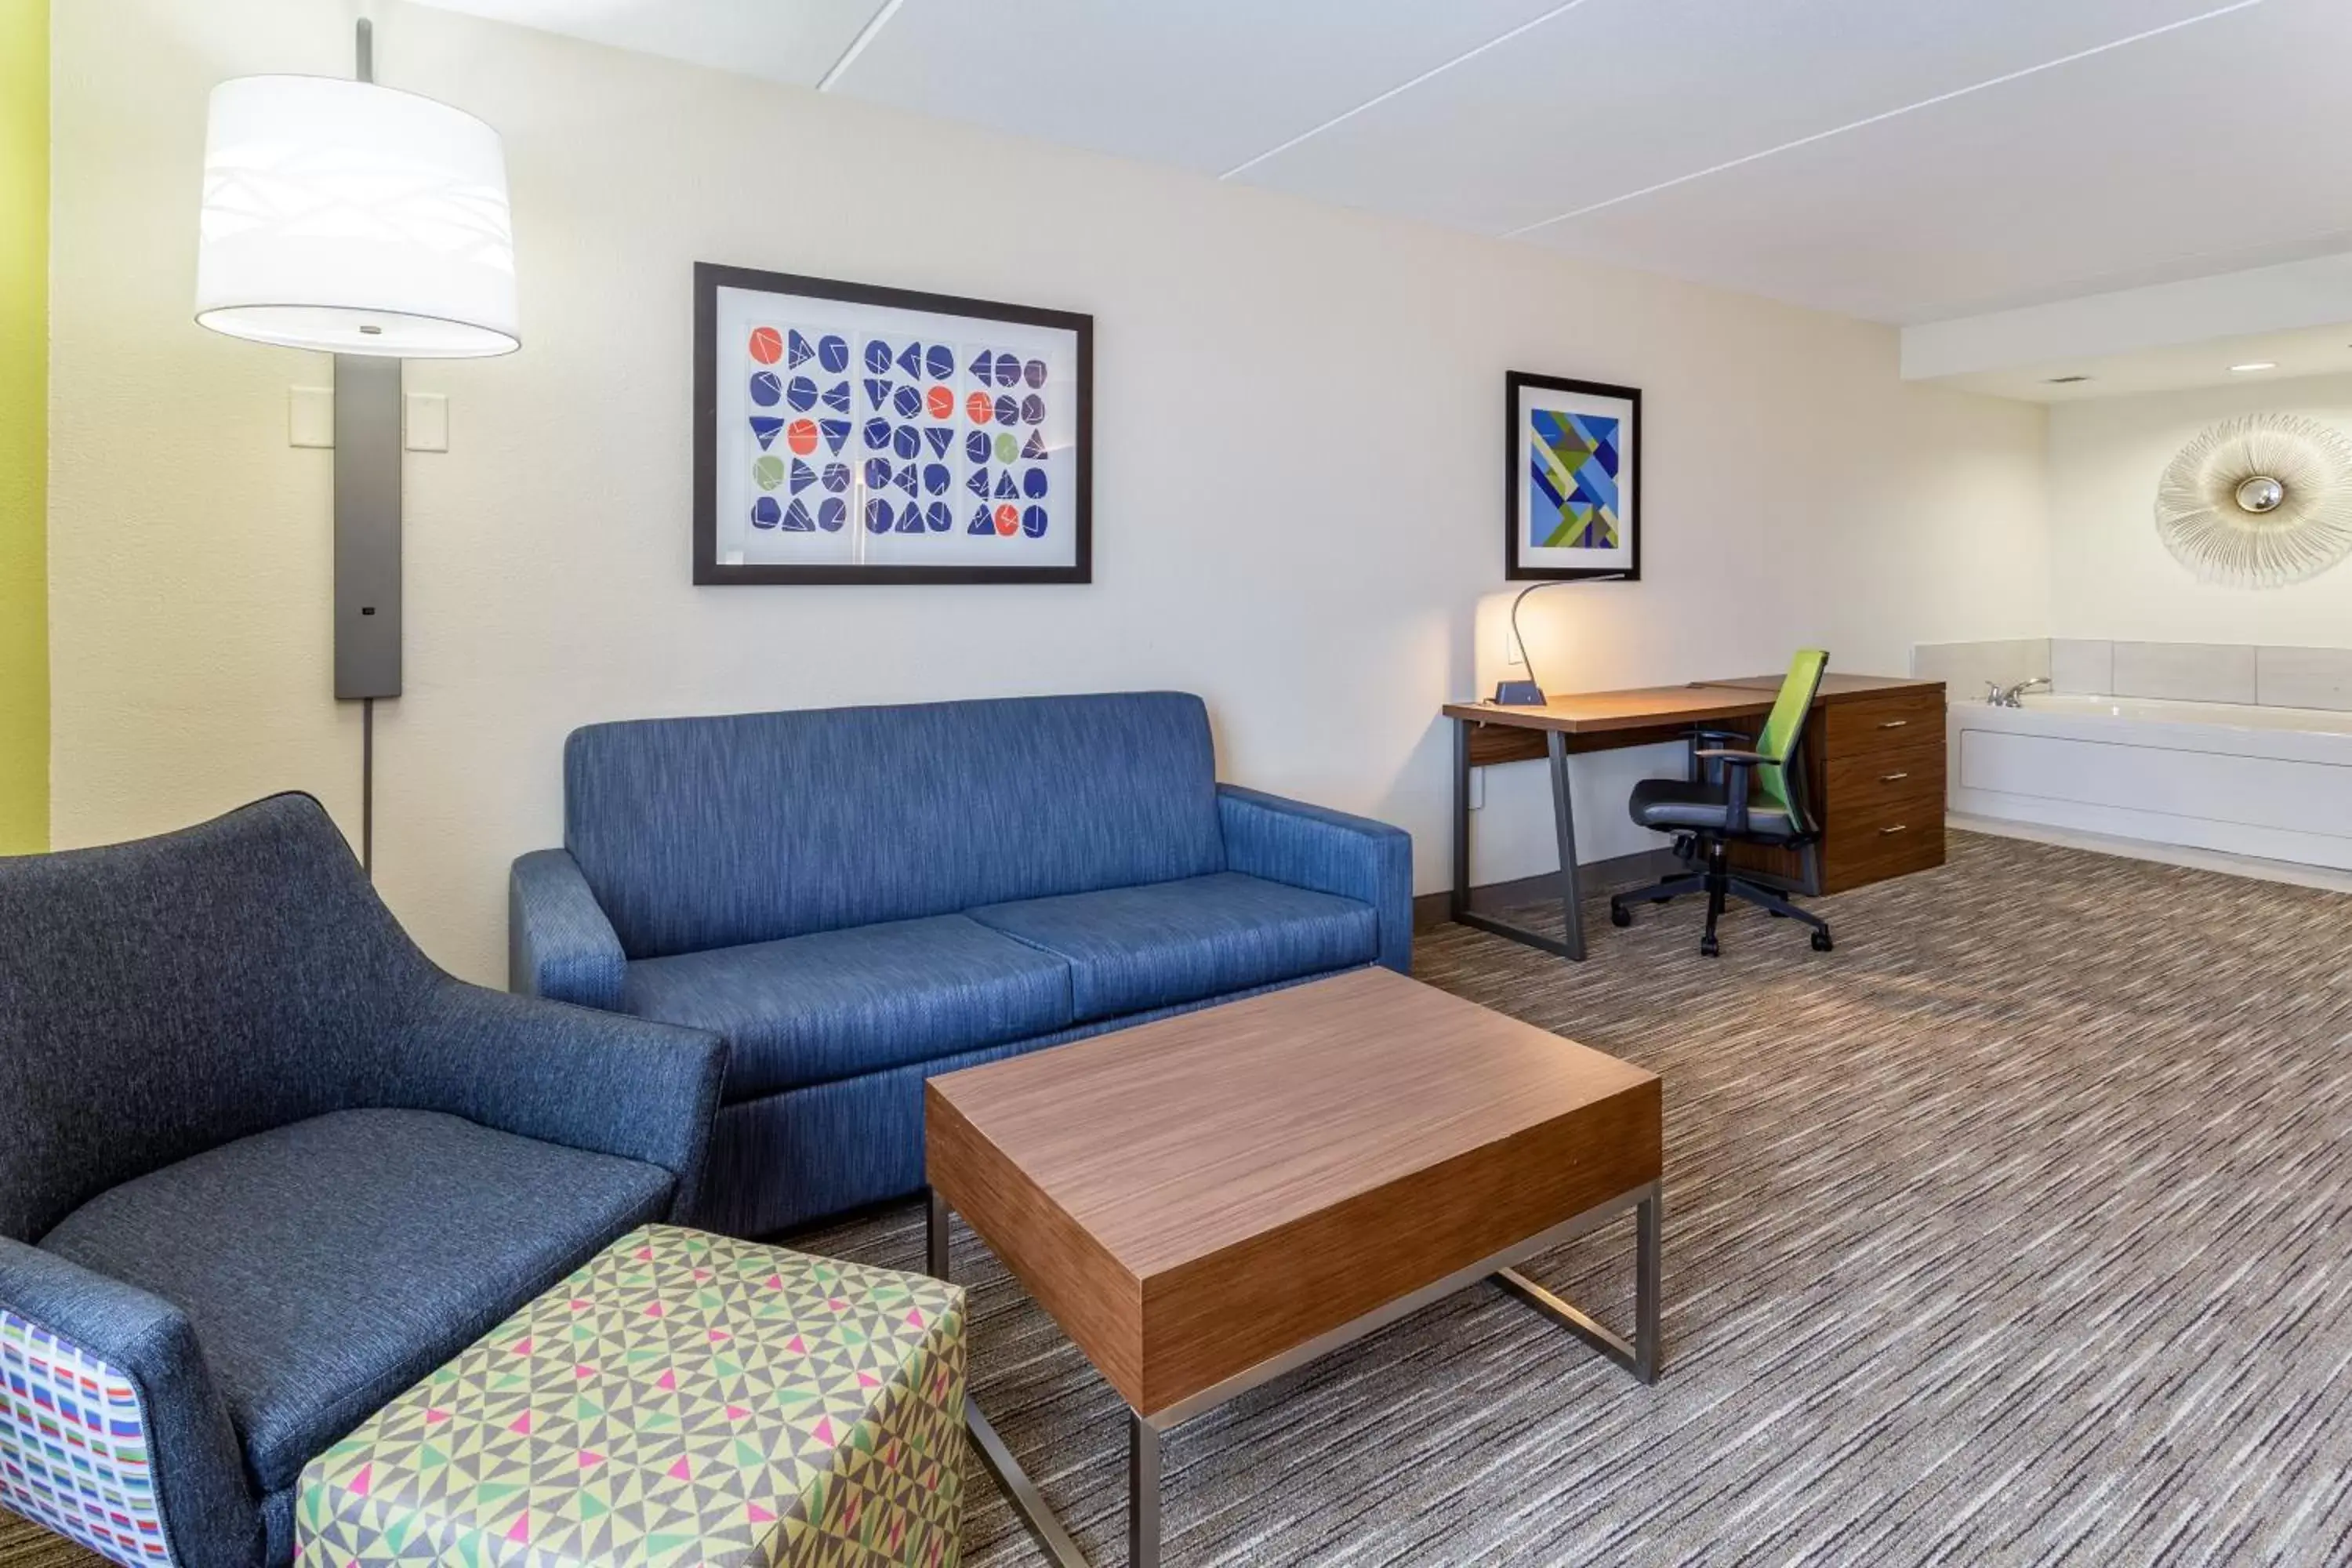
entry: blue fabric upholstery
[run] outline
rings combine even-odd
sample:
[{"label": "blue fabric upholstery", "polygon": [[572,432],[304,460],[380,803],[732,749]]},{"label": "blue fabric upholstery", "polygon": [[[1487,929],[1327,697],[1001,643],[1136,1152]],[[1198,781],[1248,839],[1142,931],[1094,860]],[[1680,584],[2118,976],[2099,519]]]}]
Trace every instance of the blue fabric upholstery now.
[{"label": "blue fabric upholstery", "polygon": [[608,723],[575,731],[565,747],[565,849],[524,856],[510,879],[512,985],[719,1031],[733,1051],[699,1221],[749,1236],[911,1190],[922,1173],[919,1085],[923,1074],[1262,985],[1378,962],[1406,972],[1411,953],[1411,843],[1405,833],[1375,822],[1216,783],[1207,712],[1198,698],[1164,691]]},{"label": "blue fabric upholstery", "polygon": [[241,1568],[265,1560],[265,1519],[250,1490],[239,1441],[188,1314],[168,1300],[16,1240],[0,1236],[0,1304],[66,1339],[131,1377],[136,1386],[153,1452],[152,1475],[161,1497],[167,1545],[182,1568]]},{"label": "blue fabric upholstery", "polygon": [[1378,954],[1377,918],[1367,903],[1224,871],[1194,879],[989,906],[972,910],[973,920],[1068,962],[1071,999],[1078,1020],[1092,1020],[1146,1011],[1289,979],[1371,963]]},{"label": "blue fabric upholstery", "polygon": [[336,1112],[231,1142],[108,1191],[68,1215],[43,1239],[41,1249],[177,1304],[193,1324],[260,1491],[291,1485],[309,1458],[624,1232],[667,1212],[670,1173],[652,1165],[513,1136],[439,1113],[378,1110]]},{"label": "blue fabric upholstery", "polygon": [[1177,693],[1131,693],[603,723],[575,731],[567,743],[565,842],[630,958],[654,957],[967,910],[974,905],[1197,875],[1224,868],[1209,727],[1200,699]]},{"label": "blue fabric upholstery", "polygon": [[917,1191],[924,1184],[923,1083],[929,1078],[1325,977],[1312,975],[1193,1003],[1078,1025],[1034,1038],[726,1105],[718,1115],[703,1201],[694,1223],[706,1229],[743,1236],[772,1236],[836,1214]]},{"label": "blue fabric upholstery", "polygon": [[730,1040],[730,1057],[724,1099],[732,1101],[1046,1033],[1072,1022],[1071,977],[1065,963],[959,914],[822,932],[774,942],[635,962],[628,966],[624,1005],[629,1012],[711,1029]]},{"label": "blue fabric upholstery", "polygon": [[[501,1318],[602,1241],[693,1204],[725,1065],[725,1045],[709,1034],[462,985],[418,952],[368,886],[341,834],[314,800],[285,795],[183,832],[132,843],[0,861],[0,1304],[126,1370],[157,1410],[156,1474],[184,1564],[246,1568],[291,1551],[285,1493],[271,1489],[310,1456],[293,1451],[341,1415],[304,1426],[284,1413],[366,1404],[380,1357],[429,1367],[457,1322]],[[377,1290],[365,1316],[286,1356],[299,1387],[256,1381],[257,1331],[331,1296],[330,1260]],[[467,1258],[412,1278],[394,1269],[425,1215],[478,1244]],[[499,1211],[453,1209],[455,1190],[560,1166],[535,1201]],[[320,1149],[344,1111],[400,1132]],[[619,1186],[582,1173],[626,1172]]]},{"label": "blue fabric upholstery", "polygon": [[1377,911],[1380,963],[1400,973],[1410,973],[1412,941],[1412,839],[1404,830],[1377,821],[1224,784],[1218,786],[1220,814],[1229,870],[1358,900]]},{"label": "blue fabric upholstery", "polygon": [[514,862],[509,875],[509,985],[512,992],[605,1009],[619,1008],[626,960],[614,932],[569,852],[555,849],[525,854]]}]

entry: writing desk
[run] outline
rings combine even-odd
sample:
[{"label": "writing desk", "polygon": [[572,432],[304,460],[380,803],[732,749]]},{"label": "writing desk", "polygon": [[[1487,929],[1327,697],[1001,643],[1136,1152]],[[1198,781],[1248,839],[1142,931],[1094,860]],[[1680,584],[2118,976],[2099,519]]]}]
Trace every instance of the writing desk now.
[{"label": "writing desk", "polygon": [[[1455,721],[1452,920],[1578,962],[1585,957],[1567,758],[1580,752],[1683,741],[1696,726],[1716,726],[1754,733],[1772,706],[1781,678],[1756,676],[1623,690],[1557,696],[1541,707],[1504,707],[1483,701],[1444,704],[1442,713]],[[1806,760],[1825,828],[1816,855],[1739,846],[1740,863],[1773,874],[1806,892],[1832,892],[1942,863],[1944,779],[1943,682],[1832,673],[1824,676],[1807,730]],[[1470,776],[1473,767],[1549,759],[1564,921],[1563,939],[1470,908]]]}]

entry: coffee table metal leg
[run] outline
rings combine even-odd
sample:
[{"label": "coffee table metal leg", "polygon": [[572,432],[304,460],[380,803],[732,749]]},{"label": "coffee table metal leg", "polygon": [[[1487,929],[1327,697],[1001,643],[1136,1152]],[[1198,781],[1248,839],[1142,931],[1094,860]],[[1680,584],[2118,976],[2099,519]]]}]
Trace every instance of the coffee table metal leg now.
[{"label": "coffee table metal leg", "polygon": [[1129,1486],[1130,1489],[1129,1568],[1160,1568],[1161,1432],[1144,1417],[1130,1411]]},{"label": "coffee table metal leg", "polygon": [[1654,1191],[1636,1205],[1636,1288],[1634,1340],[1629,1342],[1551,1291],[1513,1268],[1499,1269],[1494,1277],[1504,1288],[1517,1295],[1644,1384],[1654,1384],[1659,1369],[1663,1194]]},{"label": "coffee table metal leg", "polygon": [[[983,1414],[976,1397],[968,1391],[965,1399],[965,1423],[982,1460],[1049,1560],[1059,1568],[1090,1568],[1086,1558]],[[941,1281],[950,1279],[950,1211],[944,1197],[934,1188],[927,1193],[927,1273]]]}]

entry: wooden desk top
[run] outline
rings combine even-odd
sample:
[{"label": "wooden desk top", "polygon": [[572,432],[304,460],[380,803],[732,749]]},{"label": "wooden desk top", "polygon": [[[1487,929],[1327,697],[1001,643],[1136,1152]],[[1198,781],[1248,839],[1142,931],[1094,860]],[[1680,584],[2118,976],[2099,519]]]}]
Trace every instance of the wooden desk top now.
[{"label": "wooden desk top", "polygon": [[[1444,717],[1512,728],[1587,734],[1755,717],[1768,713],[1783,677],[1768,675],[1614,691],[1558,695],[1543,707],[1504,707],[1486,702],[1447,703],[1442,709]],[[1816,706],[1825,706],[1900,691],[1940,688],[1942,682],[1832,672],[1825,675]]]},{"label": "wooden desk top", "polygon": [[925,1108],[930,1179],[1139,1412],[1163,1408],[1660,1176],[1661,1083],[1654,1074],[1381,969],[1370,969],[929,1079]]}]

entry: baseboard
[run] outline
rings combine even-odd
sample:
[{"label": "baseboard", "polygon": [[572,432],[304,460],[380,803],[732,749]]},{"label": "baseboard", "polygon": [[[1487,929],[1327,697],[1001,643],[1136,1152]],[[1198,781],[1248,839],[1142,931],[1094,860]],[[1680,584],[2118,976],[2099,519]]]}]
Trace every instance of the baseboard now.
[{"label": "baseboard", "polygon": [[1945,822],[1953,829],[2009,837],[2338,893],[2352,893],[2352,871],[2107,835],[2084,830],[1948,812]]},{"label": "baseboard", "polygon": [[[1655,881],[1680,868],[1669,848],[1662,847],[1580,864],[1580,870],[1585,895]],[[1491,911],[1558,899],[1558,873],[1547,873],[1471,888],[1472,909]],[[1442,891],[1416,896],[1413,901],[1413,924],[1416,931],[1445,923],[1450,920],[1450,893]]]}]

